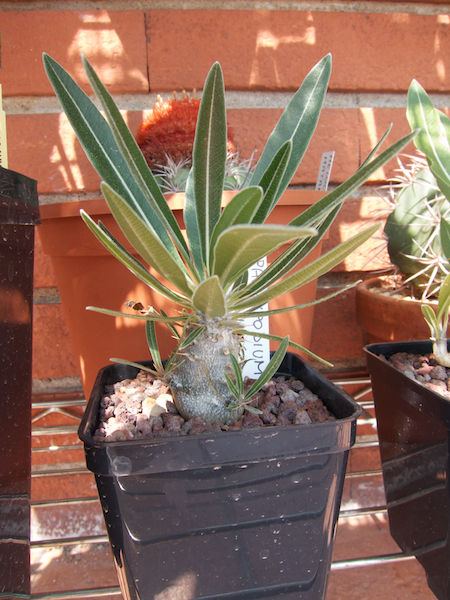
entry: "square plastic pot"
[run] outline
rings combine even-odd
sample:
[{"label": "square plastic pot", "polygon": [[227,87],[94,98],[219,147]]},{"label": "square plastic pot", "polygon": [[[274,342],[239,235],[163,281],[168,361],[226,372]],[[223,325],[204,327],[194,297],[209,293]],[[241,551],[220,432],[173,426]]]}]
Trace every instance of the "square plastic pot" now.
[{"label": "square plastic pot", "polygon": [[273,427],[171,438],[111,443],[98,443],[91,439],[97,423],[98,409],[104,386],[135,375],[138,370],[122,365],[109,366],[100,371],[79,431],[85,446],[87,466],[94,473],[124,598],[146,600],[176,596],[185,599],[249,599],[272,598],[320,600],[324,599],[349,449],[355,441],[356,422],[361,410],[353,399],[312,369],[296,355],[288,354],[280,368],[280,372],[294,375],[319,396],[338,420],[304,426]]},{"label": "square plastic pot", "polygon": [[450,557],[449,536],[450,514],[449,479],[449,450],[450,404],[446,398],[404,375],[385,360],[397,352],[424,354],[432,352],[432,343],[428,341],[412,341],[368,345],[365,349],[368,369],[371,376],[376,415],[384,482],[391,535],[405,553],[415,555],[426,571],[429,587],[440,600],[448,600],[450,596]]}]

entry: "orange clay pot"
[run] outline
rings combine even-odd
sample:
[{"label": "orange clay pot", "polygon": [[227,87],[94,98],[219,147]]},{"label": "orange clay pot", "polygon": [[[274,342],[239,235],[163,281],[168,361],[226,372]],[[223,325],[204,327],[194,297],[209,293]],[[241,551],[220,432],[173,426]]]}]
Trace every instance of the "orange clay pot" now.
[{"label": "orange clay pot", "polygon": [[422,315],[420,301],[403,298],[396,298],[373,291],[373,287],[382,290],[385,284],[382,278],[374,278],[365,281],[358,285],[356,291],[356,317],[358,324],[362,327],[364,336],[364,344],[398,341],[427,340],[430,336],[430,331]]},{"label": "orange clay pot", "polygon": [[[103,199],[44,205],[40,207],[42,225],[38,228],[44,253],[50,256],[55,273],[59,292],[75,356],[78,360],[84,392],[89,396],[99,370],[109,363],[109,358],[123,358],[137,362],[149,355],[144,329],[144,322],[133,319],[117,318],[85,310],[85,306],[95,306],[123,312],[127,301],[138,301],[164,311],[169,315],[173,315],[177,309],[173,303],[154,292],[137,279],[116,259],[107,252],[88,229],[79,215],[81,207],[96,220],[101,220],[117,239],[131,252],[131,247],[122,234]],[[314,306],[302,310],[270,317],[269,324],[271,333],[282,336],[289,334],[293,340],[308,348],[310,344]],[[268,222],[286,224],[323,196],[326,192],[295,190],[288,190],[283,195]],[[270,304],[271,309],[310,302],[315,299],[317,282],[313,281],[295,292],[281,296]],[[176,344],[164,326],[157,324],[157,333],[162,357],[167,357]],[[165,196],[179,223],[183,228],[182,213],[184,194],[172,194]],[[320,242],[307,258],[308,262],[320,256],[321,248]],[[225,204],[236,192],[224,192]],[[280,250],[269,257],[269,261],[277,254]]]}]

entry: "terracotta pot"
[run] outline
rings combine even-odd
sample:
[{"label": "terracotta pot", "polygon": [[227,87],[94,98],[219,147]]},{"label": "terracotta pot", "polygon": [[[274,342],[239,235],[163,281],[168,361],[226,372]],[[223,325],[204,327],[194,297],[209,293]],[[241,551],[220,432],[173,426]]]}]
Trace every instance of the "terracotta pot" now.
[{"label": "terracotta pot", "polygon": [[430,337],[430,331],[422,315],[421,308],[421,302],[413,300],[392,297],[373,291],[374,288],[381,289],[384,283],[382,278],[374,278],[362,282],[356,289],[356,318],[364,333],[364,344],[393,341],[406,341],[426,339]]},{"label": "terracotta pot", "polygon": [[[40,207],[42,224],[39,230],[43,251],[51,258],[74,352],[79,363],[81,380],[87,398],[95,381],[97,373],[112,357],[136,361],[149,354],[144,332],[144,322],[131,319],[115,318],[84,310],[87,305],[123,311],[125,302],[132,300],[164,310],[168,315],[174,315],[175,306],[140,282],[118,261],[108,253],[87,228],[79,215],[81,207],[96,220],[100,219],[119,241],[130,251],[131,247],[122,234],[103,199],[44,205]],[[287,322],[285,313],[270,318],[270,332],[279,335],[290,334],[293,340],[306,347],[310,344],[314,308],[310,307],[289,314]],[[326,192],[295,190],[288,190],[283,195],[268,222],[286,224],[323,196]],[[284,295],[270,304],[270,309],[310,302],[315,299],[317,282],[313,281],[296,292]],[[161,326],[157,329],[162,356],[168,356],[176,343],[167,333],[167,329]],[[181,227],[184,194],[171,194],[166,197]],[[320,242],[307,258],[308,262],[320,256],[321,248]],[[224,192],[225,204],[236,192]]]}]

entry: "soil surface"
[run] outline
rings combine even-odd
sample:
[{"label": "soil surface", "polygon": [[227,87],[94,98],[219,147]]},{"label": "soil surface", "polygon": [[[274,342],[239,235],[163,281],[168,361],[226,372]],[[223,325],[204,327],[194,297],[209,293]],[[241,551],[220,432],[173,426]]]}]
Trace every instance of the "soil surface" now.
[{"label": "soil surface", "polygon": [[[335,420],[319,398],[304,386],[302,382],[294,378],[278,377],[269,381],[254,397],[250,405],[260,410],[261,414],[252,413],[246,410],[241,420],[222,424],[206,424],[199,417],[186,421],[181,417],[172,401],[169,388],[164,382],[145,371],[140,371],[135,380],[127,379],[107,387],[100,404],[99,425],[94,435],[96,441],[111,442],[135,439],[167,437],[188,435],[211,432],[230,431],[259,427],[296,425]],[[246,384],[250,385],[254,382],[247,379]]]},{"label": "soil surface", "polygon": [[401,352],[393,355],[389,358],[389,362],[407,376],[418,381],[427,387],[437,392],[450,399],[450,369],[438,364],[433,354],[428,354],[424,355]]}]

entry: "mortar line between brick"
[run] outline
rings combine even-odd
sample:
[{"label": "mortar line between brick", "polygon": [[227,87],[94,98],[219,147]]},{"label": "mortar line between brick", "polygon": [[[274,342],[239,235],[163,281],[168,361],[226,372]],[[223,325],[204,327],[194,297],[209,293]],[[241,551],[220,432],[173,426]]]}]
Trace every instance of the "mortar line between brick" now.
[{"label": "mortar line between brick", "polygon": [[[333,109],[378,108],[406,108],[407,96],[406,90],[404,92],[390,93],[329,92],[325,100],[324,108]],[[236,91],[227,91],[226,96],[227,110],[250,109],[285,109],[294,92]],[[53,97],[10,96],[3,99],[3,107],[7,115],[60,114],[62,110],[57,99]],[[150,110],[160,94],[164,98],[170,95],[167,91],[147,94],[118,94],[113,97],[119,108],[124,111],[137,111]],[[444,108],[450,106],[450,94],[436,94],[430,93],[430,98],[437,107]]]},{"label": "mortar line between brick", "polygon": [[319,1],[293,0],[228,0],[224,2],[220,0],[88,0],[69,0],[63,3],[59,0],[47,0],[35,1],[32,5],[26,0],[20,1],[8,0],[0,3],[0,9],[6,11],[26,10],[31,11],[52,10],[56,11],[67,10],[166,10],[214,10],[221,11],[240,10],[244,11],[257,10],[282,11],[348,12],[353,13],[395,13],[429,15],[450,14],[450,6],[432,4],[421,2],[379,2],[375,1],[359,2],[351,2],[339,1],[323,3]]}]

